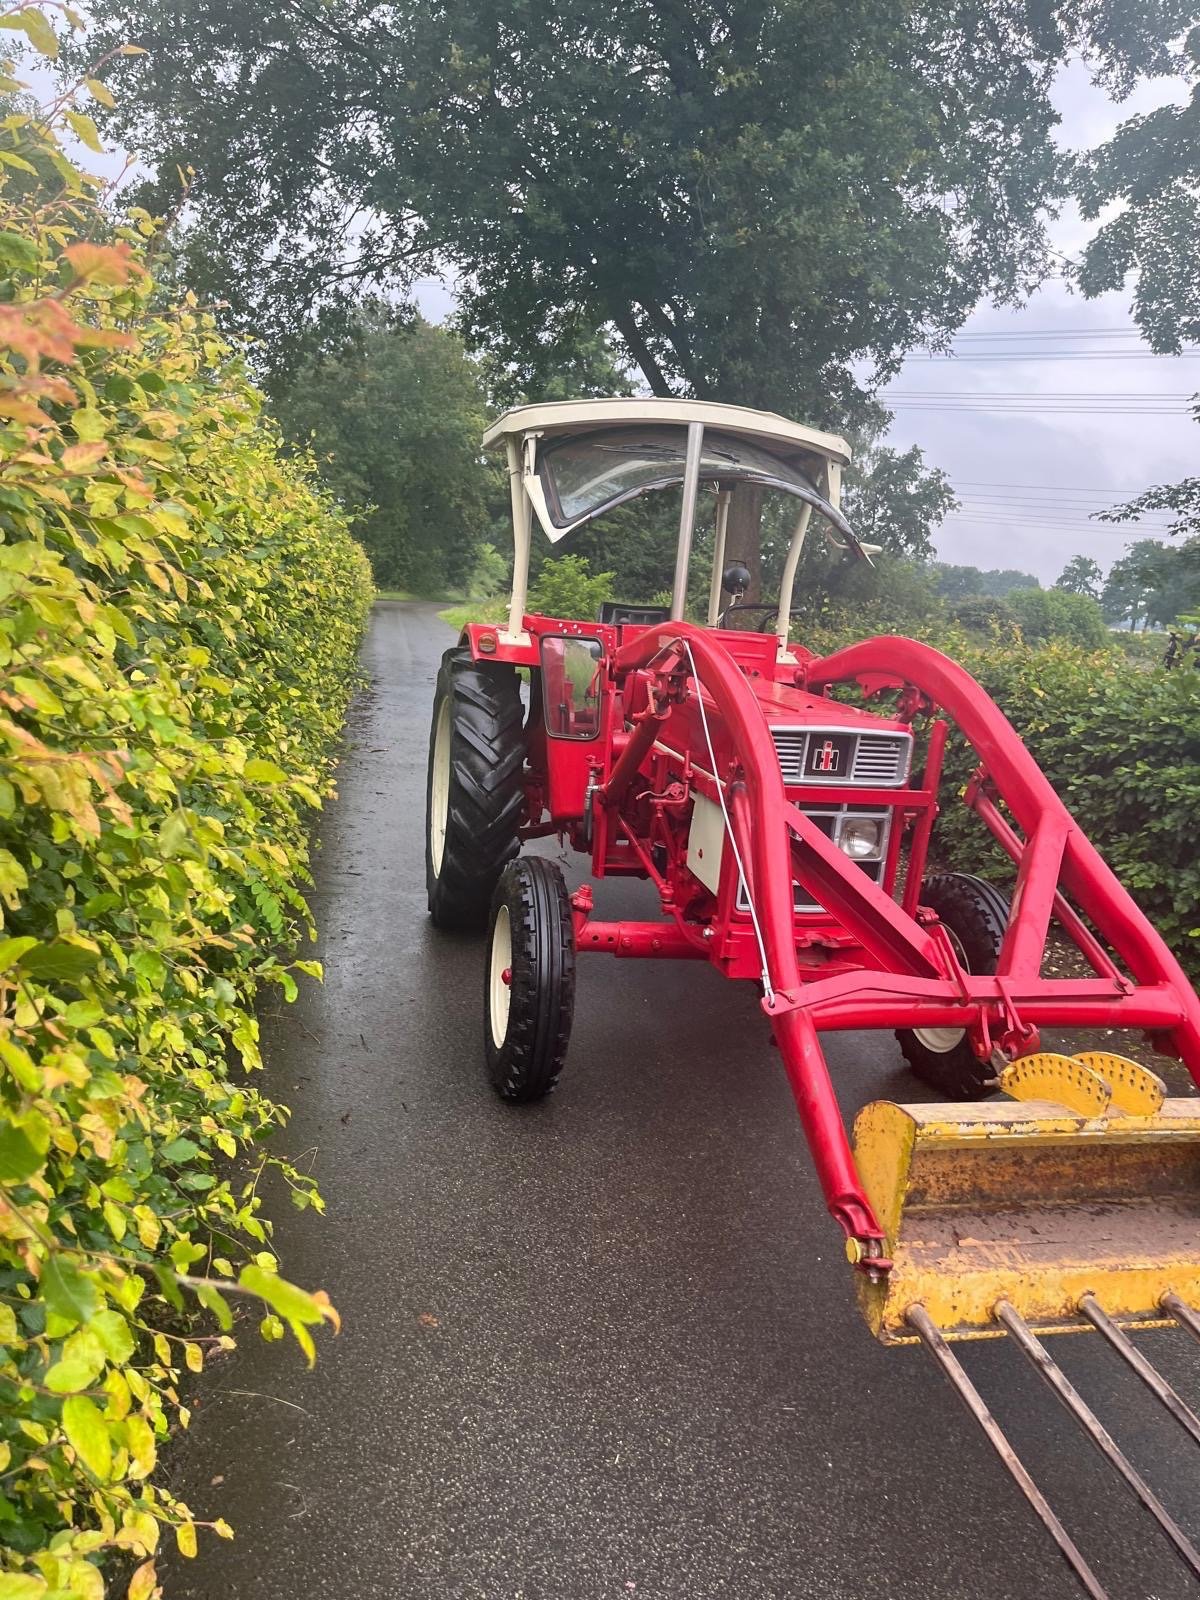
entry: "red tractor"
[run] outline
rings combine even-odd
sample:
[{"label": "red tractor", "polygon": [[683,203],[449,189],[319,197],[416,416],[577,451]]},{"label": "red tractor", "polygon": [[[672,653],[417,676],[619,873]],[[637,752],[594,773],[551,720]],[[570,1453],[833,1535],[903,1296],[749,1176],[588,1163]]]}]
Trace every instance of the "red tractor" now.
[{"label": "red tractor", "polygon": [[[1166,1100],[1160,1079],[1123,1055],[1042,1051],[1037,1030],[1124,1028],[1147,1035],[1200,1081],[1200,1003],[1170,951],[1082,833],[997,706],[959,665],[912,639],[878,636],[821,660],[789,640],[793,583],[814,512],[826,536],[859,560],[871,558],[839,510],[844,441],[770,414],[689,400],[613,399],[534,405],[508,412],[484,437],[507,451],[515,540],[514,584],[506,625],[471,625],[441,663],[433,715],[428,780],[427,875],[430,916],[441,929],[486,929],[484,1043],[490,1080],[503,1100],[528,1103],[553,1090],[567,1057],[578,954],[705,961],[759,987],[830,1212],[842,1228],[868,1324],[886,1343],[925,1341],[972,1405],[979,1399],[944,1339],[1008,1334],[1055,1369],[1034,1333],[1098,1328],[1120,1348],[1125,1326],[1200,1321],[1200,1116],[1192,1099]],[[525,604],[534,517],[551,542],[634,497],[667,488],[682,492],[671,607],[607,604],[598,619],[529,615]],[[819,1042],[824,1030],[893,1029],[912,1072],[941,1096],[939,1105],[869,1105],[858,1117],[852,1151]],[[1015,864],[1011,897],[973,875],[925,872],[950,721],[978,754],[979,768],[961,798]],[[732,500],[772,489],[798,508],[776,606],[746,604],[747,571],[726,548]],[[637,876],[653,886],[657,915],[625,923],[597,919],[589,883],[569,892],[559,865],[520,848],[550,834],[590,859],[591,876]],[[706,623],[685,620],[689,563],[701,490],[716,495]],[[1090,977],[1042,975],[1051,921],[1078,947]],[[1042,1502],[1039,1510],[1082,1578],[1086,1566]],[[832,692],[853,685],[867,709]]]}]

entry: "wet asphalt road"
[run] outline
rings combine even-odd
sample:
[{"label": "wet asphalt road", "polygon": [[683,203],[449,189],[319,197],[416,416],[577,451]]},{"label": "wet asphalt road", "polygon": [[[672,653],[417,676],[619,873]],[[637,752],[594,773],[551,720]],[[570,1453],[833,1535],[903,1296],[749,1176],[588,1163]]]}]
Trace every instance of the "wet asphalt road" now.
[{"label": "wet asphalt road", "polygon": [[[278,1245],[289,1277],[329,1290],[346,1323],[310,1374],[295,1351],[244,1333],[239,1350],[199,1379],[192,1430],[173,1454],[175,1485],[199,1516],[228,1516],[237,1541],[203,1540],[200,1562],[165,1562],[168,1600],[558,1600],[1028,1600],[1066,1600],[1077,1588],[924,1352],[878,1348],[858,1320],[836,1230],[823,1211],[781,1070],[751,992],[697,966],[582,959],[571,1057],[559,1091],[545,1106],[515,1111],[497,1102],[481,1074],[481,942],[435,935],[425,916],[422,843],[427,728],[436,663],[452,638],[431,607],[379,604],[364,655],[371,683],[352,716],[338,799],[325,816],[315,898],[328,979],[264,1025],[268,1090],[295,1110],[284,1144],[319,1175],[329,1211],[296,1213],[277,1197]],[[970,1347],[966,1362],[1115,1597],[1170,1600],[1195,1592],[1154,1526],[1114,1482],[1011,1347]],[[1200,1536],[1200,1457],[1096,1337],[1056,1342],[1055,1353],[1195,1536]],[[890,1036],[843,1035],[826,1041],[846,1112],[878,1094],[914,1098]],[[1200,1349],[1176,1333],[1143,1340],[1186,1394],[1200,1397]],[[612,916],[647,909],[642,885],[599,885],[598,906]]]}]

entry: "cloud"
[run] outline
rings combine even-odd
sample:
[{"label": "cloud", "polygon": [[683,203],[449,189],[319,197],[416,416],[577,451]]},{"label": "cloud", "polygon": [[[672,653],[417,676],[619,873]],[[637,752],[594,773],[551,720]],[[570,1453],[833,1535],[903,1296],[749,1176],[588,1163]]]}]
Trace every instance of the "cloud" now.
[{"label": "cloud", "polygon": [[[1195,471],[1200,433],[1186,410],[1187,397],[1200,390],[1200,355],[1154,358],[1132,325],[1128,290],[1086,302],[1059,278],[1046,284],[1020,312],[981,306],[961,329],[953,361],[913,356],[880,397],[897,408],[888,441],[901,448],[920,444],[929,463],[945,469],[963,501],[963,510],[949,518],[935,539],[940,558],[955,563],[1022,568],[1051,583],[1073,554],[1089,554],[1107,567],[1134,537],[1165,536],[1166,518],[1131,527],[1095,523],[1089,513]],[[1092,84],[1082,63],[1072,63],[1060,74],[1055,95],[1063,147],[1082,148],[1101,142],[1126,118],[1187,97],[1187,84],[1174,79],[1148,81],[1119,106]],[[1095,229],[1069,207],[1052,227],[1052,245],[1072,258]]]}]

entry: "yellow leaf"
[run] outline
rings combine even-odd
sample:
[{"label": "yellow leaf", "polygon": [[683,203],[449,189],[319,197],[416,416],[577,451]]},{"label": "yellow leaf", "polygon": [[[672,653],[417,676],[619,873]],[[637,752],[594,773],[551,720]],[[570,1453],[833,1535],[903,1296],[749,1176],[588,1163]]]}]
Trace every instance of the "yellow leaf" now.
[{"label": "yellow leaf", "polygon": [[56,60],[59,50],[58,40],[46,16],[35,7],[28,7],[0,18],[0,27],[23,31],[35,48],[42,54]]},{"label": "yellow leaf", "polygon": [[190,1521],[177,1526],[175,1531],[177,1547],[181,1555],[187,1558],[195,1558],[197,1551],[197,1538],[195,1525]]},{"label": "yellow leaf", "polygon": [[100,140],[99,133],[93,120],[83,113],[69,109],[65,114],[66,120],[76,134],[87,147],[97,153],[104,154],[104,147]]},{"label": "yellow leaf", "polygon": [[111,93],[104,83],[94,78],[85,78],[85,84],[89,91],[95,99],[108,108],[115,108],[116,103]]},{"label": "yellow leaf", "polygon": [[136,1569],[127,1588],[127,1600],[150,1600],[160,1592],[158,1588],[156,1568],[154,1561],[149,1559]]}]

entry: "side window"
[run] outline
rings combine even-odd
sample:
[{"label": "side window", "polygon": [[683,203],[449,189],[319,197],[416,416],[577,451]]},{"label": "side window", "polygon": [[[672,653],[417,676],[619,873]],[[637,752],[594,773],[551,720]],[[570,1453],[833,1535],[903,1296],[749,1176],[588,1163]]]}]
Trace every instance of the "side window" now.
[{"label": "side window", "polygon": [[599,693],[601,646],[598,640],[547,636],[541,643],[543,708],[546,731],[551,737],[581,740],[595,738],[599,731]]}]

